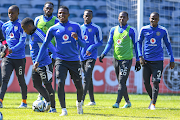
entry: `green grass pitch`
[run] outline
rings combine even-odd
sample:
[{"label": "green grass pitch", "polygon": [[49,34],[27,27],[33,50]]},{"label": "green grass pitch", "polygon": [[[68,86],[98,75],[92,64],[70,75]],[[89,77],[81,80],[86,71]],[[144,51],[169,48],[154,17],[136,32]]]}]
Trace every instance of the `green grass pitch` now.
[{"label": "green grass pitch", "polygon": [[[155,119],[164,120],[175,120],[180,119],[180,95],[159,95],[158,98],[156,105],[156,110],[150,110],[146,108],[149,106],[150,100],[147,94],[137,95],[139,94],[131,94],[129,95],[132,106],[133,107],[125,109],[119,108],[112,108],[112,106],[115,102],[116,100],[117,94],[105,94],[95,93],[96,106],[86,106],[86,103],[87,105],[89,101],[89,97],[87,94],[86,99],[83,108],[84,113],[83,115],[79,115],[77,114],[76,103],[76,94],[74,93],[66,93],[66,103],[68,114],[68,116],[58,116],[61,114],[61,110],[59,101],[56,92],[56,105],[57,113],[39,112],[34,112],[32,109],[32,103],[36,100],[38,93],[28,93],[28,97],[27,101],[28,107],[25,109],[18,109],[19,104],[20,106],[21,100],[21,94],[19,93],[6,93],[5,96],[3,103],[3,108],[0,108],[0,112],[2,112],[4,119],[2,120],[64,120],[117,120],[121,120],[119,119],[126,120],[157,120]],[[121,107],[125,104],[124,97],[121,102],[120,107]]]}]

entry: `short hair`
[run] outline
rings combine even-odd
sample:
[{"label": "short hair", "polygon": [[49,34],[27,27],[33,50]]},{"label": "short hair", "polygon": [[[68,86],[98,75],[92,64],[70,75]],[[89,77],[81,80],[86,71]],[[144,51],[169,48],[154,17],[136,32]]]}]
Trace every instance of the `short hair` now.
[{"label": "short hair", "polygon": [[13,5],[8,8],[10,9],[14,9],[18,11],[19,13],[19,7],[17,5]]},{"label": "short hair", "polygon": [[127,16],[128,18],[128,13],[126,11],[123,11],[119,13],[125,13]]},{"label": "short hair", "polygon": [[86,12],[84,11],[91,12],[93,15],[93,11],[91,9],[87,9],[85,10],[83,11]]},{"label": "short hair", "polygon": [[47,4],[51,4],[54,8],[54,4],[52,2],[48,1],[43,5],[45,6]]},{"label": "short hair", "polygon": [[69,8],[67,6],[63,6],[63,5],[59,7],[58,10],[62,8],[67,10],[69,14]]},{"label": "short hair", "polygon": [[23,25],[30,25],[28,24],[34,25],[34,23],[33,19],[32,19],[28,17],[27,17],[23,19],[21,23]]},{"label": "short hair", "polygon": [[159,18],[159,13],[155,12],[153,12],[149,15],[151,16],[152,14],[157,15],[158,15]]}]

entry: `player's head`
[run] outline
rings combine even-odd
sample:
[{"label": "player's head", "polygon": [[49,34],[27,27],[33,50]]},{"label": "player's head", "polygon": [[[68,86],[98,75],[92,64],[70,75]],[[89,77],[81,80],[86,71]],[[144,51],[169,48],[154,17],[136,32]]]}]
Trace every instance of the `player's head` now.
[{"label": "player's head", "polygon": [[44,14],[44,15],[49,17],[53,15],[52,14],[54,9],[54,4],[53,3],[48,1],[48,2],[45,3],[43,8]]},{"label": "player's head", "polygon": [[33,29],[35,28],[34,23],[34,22],[31,18],[27,17],[23,19],[21,23],[21,26],[26,33],[29,34],[30,34]]},{"label": "player's head", "polygon": [[16,21],[18,19],[19,11],[19,7],[17,5],[13,5],[9,7],[8,12],[8,16],[11,22],[12,21]]},{"label": "player's head", "polygon": [[150,23],[150,24],[152,27],[156,27],[158,25],[159,19],[159,14],[157,12],[152,12],[150,15],[149,19]]},{"label": "player's head", "polygon": [[84,19],[84,23],[87,24],[91,23],[91,19],[93,18],[93,14],[92,10],[88,9],[87,8],[84,12],[83,19]]},{"label": "player's head", "polygon": [[126,25],[128,20],[129,20],[128,15],[128,13],[124,11],[123,11],[119,13],[118,19],[121,26],[125,26]]},{"label": "player's head", "polygon": [[68,18],[70,14],[69,15],[69,11],[68,7],[64,6],[60,6],[58,10],[58,14],[57,15],[61,23],[66,23],[68,20]]}]

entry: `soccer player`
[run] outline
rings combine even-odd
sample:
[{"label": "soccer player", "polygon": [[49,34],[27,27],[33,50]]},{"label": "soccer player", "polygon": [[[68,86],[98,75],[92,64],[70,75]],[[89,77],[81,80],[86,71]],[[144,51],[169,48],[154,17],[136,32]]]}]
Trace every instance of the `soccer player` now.
[{"label": "soccer player", "polygon": [[18,20],[19,10],[18,6],[14,5],[13,5],[8,8],[8,16],[10,20],[8,22],[4,23],[2,27],[2,31],[7,43],[8,47],[9,47],[8,52],[9,50],[9,55],[3,58],[2,61],[2,67],[1,65],[2,71],[2,83],[0,95],[0,108],[4,107],[3,106],[3,104],[2,104],[5,93],[6,92],[8,83],[13,69],[15,69],[16,75],[18,79],[19,84],[21,89],[22,99],[21,106],[20,104],[19,108],[23,108],[27,107],[26,98],[27,100],[27,86],[24,78],[25,68],[26,59],[25,58],[25,44],[26,34],[21,27],[21,21],[19,18]]},{"label": "soccer player", "polygon": [[62,110],[62,114],[59,116],[63,116],[67,115],[67,112],[65,100],[65,92],[64,90],[65,80],[67,76],[67,72],[69,71],[72,79],[73,79],[75,86],[77,90],[77,108],[78,114],[83,114],[83,111],[81,103],[83,92],[82,84],[81,71],[81,65],[80,65],[78,49],[81,45],[81,47],[85,47],[86,43],[85,42],[82,38],[82,34],[81,29],[79,24],[68,20],[69,15],[69,9],[65,6],[60,6],[58,10],[58,17],[60,21],[60,22],[53,26],[48,29],[45,41],[42,46],[39,53],[38,52],[38,57],[33,67],[34,67],[35,70],[38,66],[39,64],[39,58],[43,57],[44,52],[53,37],[57,38],[56,39],[56,44],[57,56],[55,64],[56,71],[56,75],[58,82],[58,96]]},{"label": "soccer player", "polygon": [[124,11],[123,11],[119,13],[119,17],[118,18],[120,25],[118,25],[114,27],[111,28],[108,42],[104,50],[99,58],[99,61],[103,63],[102,59],[106,56],[108,52],[111,48],[114,43],[114,56],[113,63],[115,70],[116,75],[119,83],[118,92],[118,94],[116,102],[112,107],[115,108],[119,108],[120,105],[118,104],[120,103],[123,96],[126,102],[123,108],[127,108],[131,107],[131,102],[130,102],[127,90],[126,82],[131,68],[133,55],[133,44],[134,46],[134,47],[136,55],[136,61],[135,70],[138,71],[141,69],[137,52],[137,33],[136,29],[128,25],[127,22],[129,18],[128,17],[128,13]]},{"label": "soccer player", "polygon": [[[35,26],[37,26],[39,28],[46,34],[47,30],[52,26],[59,22],[59,20],[56,16],[52,15],[54,9],[54,5],[53,3],[48,1],[48,2],[45,3],[43,8],[44,14],[45,15],[41,15],[35,18],[34,22]],[[52,59],[52,65],[54,69],[54,67],[55,60],[53,57]],[[38,100],[42,100],[42,96],[40,93],[38,96]],[[55,46],[55,39],[54,37],[51,41],[54,46]],[[50,54],[51,54],[50,50],[49,53]]]},{"label": "soccer player", "polygon": [[84,73],[83,80],[84,81],[83,88],[83,92],[82,105],[84,101],[87,91],[88,89],[89,91],[90,101],[88,105],[96,105],[94,98],[93,87],[92,76],[92,72],[96,61],[97,55],[97,48],[100,46],[102,46],[102,32],[100,27],[95,24],[91,22],[92,17],[93,19],[93,14],[92,10],[88,9],[87,8],[84,12],[83,19],[84,19],[84,23],[81,27],[84,37],[84,38],[86,42],[86,47],[81,47],[80,50],[80,56],[81,66]]},{"label": "soccer player", "polygon": [[[143,69],[143,74],[144,84],[147,92],[151,100],[150,104],[148,108],[152,110],[155,110],[155,104],[157,99],[159,88],[159,84],[160,82],[163,69],[163,51],[162,40],[163,40],[167,48],[168,52],[171,57],[170,58],[170,69],[173,69],[175,64],[174,63],[174,59],[171,46],[169,37],[168,32],[166,28],[160,25],[158,25],[159,18],[159,14],[156,12],[152,12],[154,13],[151,13],[149,18],[150,24],[141,28],[138,40],[138,53],[141,65],[142,65]],[[152,74],[153,90],[150,84],[150,78]],[[142,51],[142,44],[144,49],[143,50],[143,54]],[[144,40],[144,44],[143,46],[143,42]]]},{"label": "soccer player", "polygon": [[[41,95],[45,98],[46,102],[46,111],[49,110],[49,109],[51,105],[50,113],[56,112],[55,103],[55,94],[51,84],[52,80],[52,67],[51,63],[52,63],[50,56],[49,58],[48,50],[46,49],[44,54],[40,60],[39,58],[39,66],[36,70],[32,69],[32,76],[33,84],[34,86]],[[27,17],[22,20],[21,25],[24,30],[31,38],[29,42],[31,57],[34,64],[39,51],[39,50],[44,40],[46,35],[45,34],[42,30],[34,26],[34,21],[30,18]],[[56,51],[52,43],[50,43],[48,47],[56,57]],[[45,87],[45,89],[42,85],[42,81],[44,83]]]}]

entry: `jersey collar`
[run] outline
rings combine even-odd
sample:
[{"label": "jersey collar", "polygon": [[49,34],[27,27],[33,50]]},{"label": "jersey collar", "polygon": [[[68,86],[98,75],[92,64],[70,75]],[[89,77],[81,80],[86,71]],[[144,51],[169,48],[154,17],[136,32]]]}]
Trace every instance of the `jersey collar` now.
[{"label": "jersey collar", "polygon": [[30,36],[31,35],[36,31],[37,27],[36,27],[30,32]]}]

